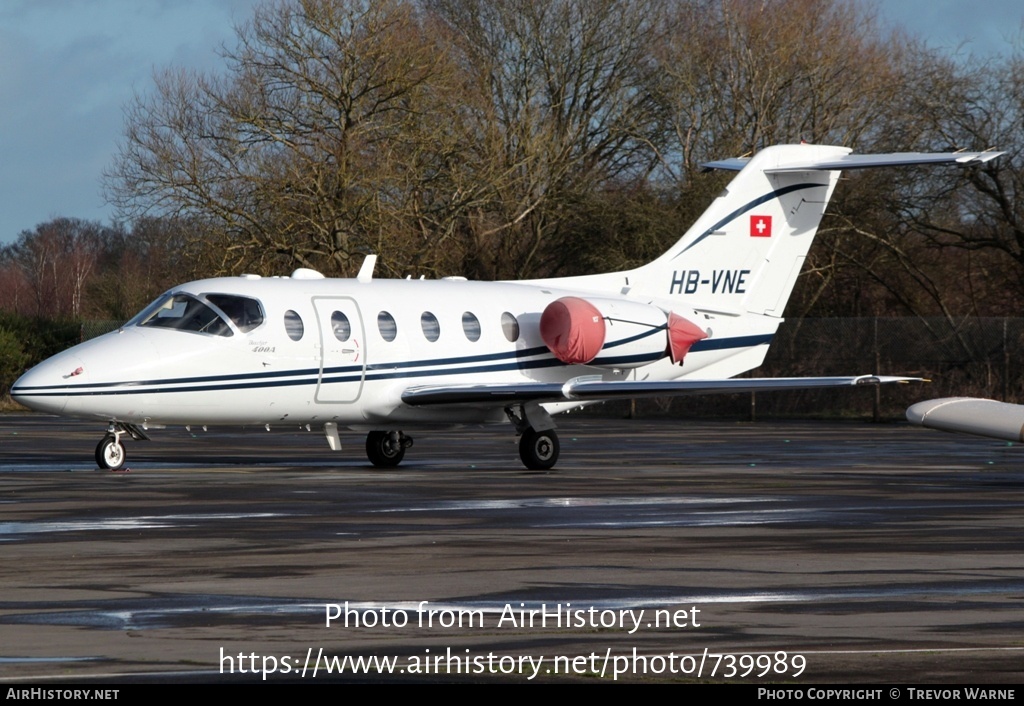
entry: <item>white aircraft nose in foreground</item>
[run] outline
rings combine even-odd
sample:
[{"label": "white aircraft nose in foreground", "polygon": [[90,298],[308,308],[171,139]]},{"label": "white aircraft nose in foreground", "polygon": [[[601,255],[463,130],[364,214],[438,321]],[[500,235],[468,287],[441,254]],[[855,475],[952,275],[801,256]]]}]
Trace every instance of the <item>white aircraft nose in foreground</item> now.
[{"label": "white aircraft nose in foreground", "polygon": [[911,423],[929,428],[952,432],[958,432],[1010,441],[1024,444],[1024,405],[1012,404],[989,399],[971,398],[943,398],[918,402],[907,409],[906,416]]},{"label": "white aircraft nose in foreground", "polygon": [[590,402],[620,398],[900,382],[915,378],[864,376],[853,377],[728,379],[759,366],[781,321],[782,312],[842,169],[936,163],[972,164],[993,159],[998,153],[852,155],[847,147],[792,145],[767,148],[749,159],[724,160],[707,166],[740,171],[721,195],[670,250],[651,263],[630,271],[567,278],[511,282],[471,282],[458,277],[433,281],[372,279],[375,256],[368,257],[356,279],[327,279],[315,271],[301,269],[284,278],[249,275],[192,282],[173,288],[118,330],[60,353],[27,372],[11,389],[13,399],[33,409],[107,422],[107,432],[95,451],[99,466],[119,468],[125,459],[122,437],[146,438],[145,430],[170,424],[315,425],[323,429],[332,448],[340,449],[338,426],[367,432],[366,453],[375,466],[396,466],[413,440],[403,432],[414,427],[511,422],[521,436],[520,456],[527,468],[548,469],[557,462],[559,446],[552,415]]}]

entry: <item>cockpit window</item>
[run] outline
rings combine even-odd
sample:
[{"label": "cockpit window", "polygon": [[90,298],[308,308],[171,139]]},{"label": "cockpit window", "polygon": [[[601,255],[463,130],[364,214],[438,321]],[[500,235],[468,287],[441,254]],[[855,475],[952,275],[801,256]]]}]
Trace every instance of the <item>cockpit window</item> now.
[{"label": "cockpit window", "polygon": [[235,295],[219,294],[208,294],[204,296],[208,302],[216,306],[231,319],[239,330],[244,333],[251,331],[263,323],[264,315],[259,301],[249,298]]},{"label": "cockpit window", "polygon": [[175,294],[170,294],[156,301],[144,310],[129,323],[142,327],[159,327],[228,337],[234,335],[226,320],[212,308],[194,296],[179,292]]}]

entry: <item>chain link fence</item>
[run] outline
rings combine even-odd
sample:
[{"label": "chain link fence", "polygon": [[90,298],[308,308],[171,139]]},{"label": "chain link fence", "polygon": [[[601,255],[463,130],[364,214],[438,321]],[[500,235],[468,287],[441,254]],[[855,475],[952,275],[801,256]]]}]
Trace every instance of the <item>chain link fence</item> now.
[{"label": "chain link fence", "polygon": [[757,376],[828,375],[871,373],[915,376],[931,380],[926,384],[893,385],[850,391],[811,391],[795,393],[773,401],[763,394],[757,400],[757,412],[786,415],[841,416],[902,417],[907,406],[923,399],[951,396],[991,397],[1012,402],[1024,402],[1024,368],[1018,362],[1024,358],[1024,318],[901,318],[824,318],[787,321],[781,327]]},{"label": "chain link fence", "polygon": [[780,327],[762,366],[747,375],[751,377],[773,377],[880,374],[922,377],[931,382],[923,383],[833,389],[680,397],[638,402],[623,407],[624,414],[690,417],[719,417],[740,419],[809,417],[814,418],[903,419],[906,407],[924,399],[952,396],[987,397],[1024,404],[1024,318],[865,318],[811,318],[787,321]]}]

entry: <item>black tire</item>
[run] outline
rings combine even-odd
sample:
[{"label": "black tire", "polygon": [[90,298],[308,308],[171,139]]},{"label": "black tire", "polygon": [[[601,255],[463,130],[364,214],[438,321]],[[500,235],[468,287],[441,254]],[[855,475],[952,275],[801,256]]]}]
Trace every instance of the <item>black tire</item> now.
[{"label": "black tire", "polygon": [[99,443],[96,448],[95,455],[95,459],[98,467],[102,469],[117,470],[122,467],[126,459],[126,455],[124,447],[114,435],[106,435]]},{"label": "black tire", "polygon": [[539,432],[530,429],[522,434],[519,446],[520,456],[523,463],[530,470],[547,470],[553,468],[558,459],[560,448],[558,437],[554,430],[543,431]]},{"label": "black tire", "polygon": [[399,465],[404,458],[405,447],[400,444],[396,450],[390,440],[390,431],[370,431],[366,439],[366,455],[373,465],[380,467],[393,467]]}]

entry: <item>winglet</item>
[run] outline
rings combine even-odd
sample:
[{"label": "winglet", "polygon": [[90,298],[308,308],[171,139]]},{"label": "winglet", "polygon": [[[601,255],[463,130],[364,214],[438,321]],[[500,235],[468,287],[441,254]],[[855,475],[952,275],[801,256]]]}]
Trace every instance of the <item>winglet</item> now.
[{"label": "winglet", "polygon": [[368,254],[365,258],[356,277],[357,281],[361,283],[367,283],[371,281],[377,258],[377,254]]}]

